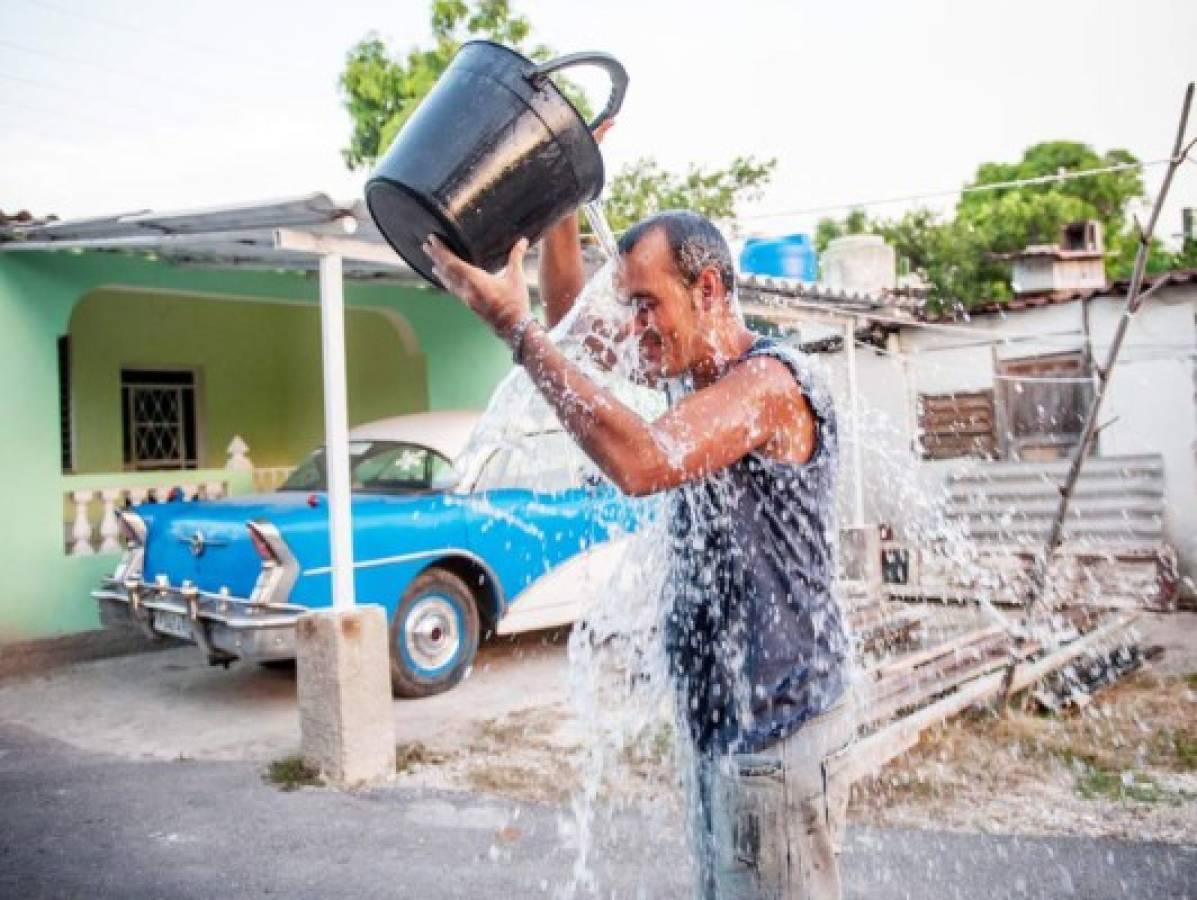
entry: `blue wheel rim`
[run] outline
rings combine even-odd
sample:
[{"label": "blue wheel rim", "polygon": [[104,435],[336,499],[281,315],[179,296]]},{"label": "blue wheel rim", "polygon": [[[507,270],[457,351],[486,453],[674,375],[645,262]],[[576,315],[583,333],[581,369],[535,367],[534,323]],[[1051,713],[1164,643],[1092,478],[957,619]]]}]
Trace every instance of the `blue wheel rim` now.
[{"label": "blue wheel rim", "polygon": [[458,600],[439,592],[430,592],[418,596],[407,611],[396,636],[396,643],[401,657],[408,670],[418,677],[431,680],[442,677],[457,665],[465,651],[466,637],[465,615]]}]

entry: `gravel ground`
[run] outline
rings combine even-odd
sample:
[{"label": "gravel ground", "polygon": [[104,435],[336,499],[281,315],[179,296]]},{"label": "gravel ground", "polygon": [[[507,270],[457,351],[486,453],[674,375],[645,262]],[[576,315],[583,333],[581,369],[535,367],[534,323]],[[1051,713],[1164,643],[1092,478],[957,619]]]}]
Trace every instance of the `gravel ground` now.
[{"label": "gravel ground", "polygon": [[[34,900],[65,897],[110,898],[342,897],[515,898],[568,895],[575,858],[566,837],[568,817],[561,807],[394,786],[352,793],[314,787],[285,792],[262,782],[260,765],[247,762],[134,760],[84,751],[0,724],[0,896]],[[1145,897],[1197,898],[1197,848],[1064,837],[1018,837],[850,827],[841,868],[848,900],[930,900],[983,897],[998,900],[1035,900],[1068,896],[1097,900]],[[646,815],[620,814],[594,849],[595,894],[583,889],[578,895],[661,900],[690,897],[686,857],[676,818],[660,812]]]},{"label": "gravel ground", "polygon": [[[1197,786],[1189,751],[1197,737],[1197,614],[1146,615],[1140,625],[1143,644],[1166,647],[1147,672],[1108,692],[1078,716],[1045,719],[1032,715],[963,717],[934,733],[858,792],[851,819],[856,823],[1016,834],[1080,835],[1197,844]],[[299,742],[293,674],[244,666],[226,670],[205,667],[192,647],[85,663],[0,683],[0,723],[14,724],[79,749],[133,759],[250,761],[259,765],[294,752]],[[396,783],[405,788],[465,791],[530,802],[564,803],[577,788],[583,741],[569,708],[563,631],[488,643],[469,679],[453,692],[426,700],[395,702],[395,721],[403,764]],[[680,804],[667,730],[659,729],[617,757],[602,792],[617,808],[677,810]]]}]

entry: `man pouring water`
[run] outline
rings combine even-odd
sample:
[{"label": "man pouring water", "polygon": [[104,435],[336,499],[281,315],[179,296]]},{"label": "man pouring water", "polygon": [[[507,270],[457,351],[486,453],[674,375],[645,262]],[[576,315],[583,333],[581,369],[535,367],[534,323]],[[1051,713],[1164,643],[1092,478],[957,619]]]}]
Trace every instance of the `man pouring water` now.
[{"label": "man pouring water", "polygon": [[[828,791],[822,760],[849,744],[856,730],[847,687],[850,646],[834,593],[836,421],[829,392],[803,355],[750,331],[734,297],[735,277],[729,246],[710,220],[689,211],[667,211],[641,221],[620,237],[616,289],[634,317],[630,333],[649,381],[680,377],[693,388],[656,421],[648,423],[568,361],[532,313],[523,271],[526,239],[512,247],[506,268],[496,276],[465,263],[432,236],[425,246],[440,279],[503,339],[579,445],[623,492],[636,496],[667,492],[670,541],[666,646],[677,689],[679,717],[693,744],[689,819],[701,897],[839,897],[837,853],[845,797]],[[541,290],[550,326],[567,312],[583,286],[582,259],[576,217],[570,215],[546,234],[541,257]]]}]

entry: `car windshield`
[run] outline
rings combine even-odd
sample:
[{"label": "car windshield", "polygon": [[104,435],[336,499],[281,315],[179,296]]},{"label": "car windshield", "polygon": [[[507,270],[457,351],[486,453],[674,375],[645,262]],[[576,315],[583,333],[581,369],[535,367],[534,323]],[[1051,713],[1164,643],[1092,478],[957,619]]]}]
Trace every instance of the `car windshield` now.
[{"label": "car windshield", "polygon": [[[426,447],[403,442],[350,440],[349,449],[352,491],[368,493],[398,493],[444,490],[453,483],[452,465],[445,457]],[[318,448],[301,463],[280,487],[280,491],[327,491],[327,473],[324,448]]]}]

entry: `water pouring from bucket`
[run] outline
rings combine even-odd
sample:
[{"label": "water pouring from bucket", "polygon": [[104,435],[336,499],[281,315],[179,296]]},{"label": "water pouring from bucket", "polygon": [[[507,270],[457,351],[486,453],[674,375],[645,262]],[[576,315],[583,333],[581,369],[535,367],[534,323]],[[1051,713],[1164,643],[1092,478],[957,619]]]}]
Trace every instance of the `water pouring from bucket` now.
[{"label": "water pouring from bucket", "polygon": [[[598,198],[604,183],[604,164],[593,132],[619,113],[629,80],[625,68],[608,53],[578,52],[539,65],[507,47],[486,40],[466,43],[400,132],[366,184],[366,201],[372,217],[386,240],[414,270],[437,287],[443,287],[422,245],[432,234],[463,260],[493,273],[502,268],[520,237],[534,243],[555,221]],[[550,80],[550,74],[579,64],[603,68],[612,80],[608,102],[593,122],[588,123]]]}]

